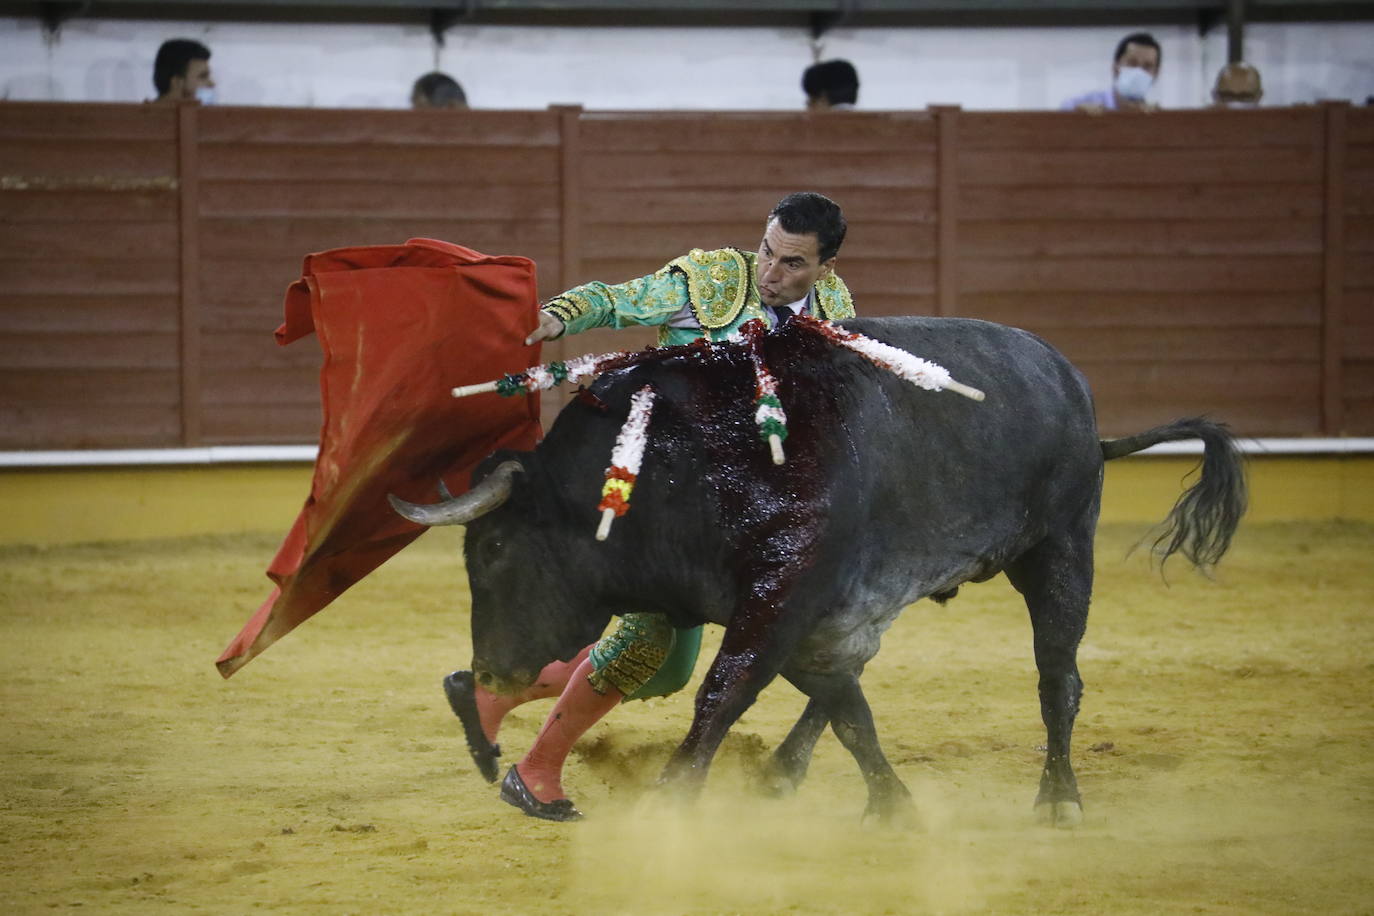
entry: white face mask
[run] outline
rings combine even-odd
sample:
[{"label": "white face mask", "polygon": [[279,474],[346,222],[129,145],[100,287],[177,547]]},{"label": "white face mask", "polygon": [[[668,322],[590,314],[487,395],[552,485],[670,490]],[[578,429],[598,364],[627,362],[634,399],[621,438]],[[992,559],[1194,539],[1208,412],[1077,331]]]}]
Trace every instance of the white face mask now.
[{"label": "white face mask", "polygon": [[1135,67],[1121,67],[1115,81],[1115,90],[1123,98],[1134,101],[1143,101],[1153,83],[1153,77],[1146,69]]},{"label": "white face mask", "polygon": [[195,91],[195,95],[196,101],[203,105],[214,105],[216,102],[216,92],[214,88],[210,87],[198,87]]},{"label": "white face mask", "polygon": [[1225,108],[1232,109],[1254,109],[1259,107],[1258,101],[1240,100],[1225,100],[1221,103]]}]

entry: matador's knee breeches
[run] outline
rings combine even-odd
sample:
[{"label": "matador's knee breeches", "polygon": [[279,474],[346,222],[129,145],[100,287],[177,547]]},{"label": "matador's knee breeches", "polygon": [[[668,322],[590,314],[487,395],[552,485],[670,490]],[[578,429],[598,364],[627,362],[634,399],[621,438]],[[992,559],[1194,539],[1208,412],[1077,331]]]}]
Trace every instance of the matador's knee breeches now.
[{"label": "matador's knee breeches", "polygon": [[632,613],[623,616],[615,630],[597,642],[589,652],[593,670],[588,679],[593,688],[603,694],[608,686],[616,687],[628,700],[668,695],[680,689],[690,678],[700,649],[701,627],[675,630],[663,615]]}]

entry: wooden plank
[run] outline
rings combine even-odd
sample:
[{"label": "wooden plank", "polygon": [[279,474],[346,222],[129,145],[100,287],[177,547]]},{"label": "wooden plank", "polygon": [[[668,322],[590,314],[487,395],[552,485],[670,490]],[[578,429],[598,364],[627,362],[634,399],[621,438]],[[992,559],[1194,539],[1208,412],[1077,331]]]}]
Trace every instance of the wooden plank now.
[{"label": "wooden plank", "polygon": [[1356,400],[1374,399],[1374,359],[1347,361],[1347,382],[1345,393],[1347,403]]},{"label": "wooden plank", "polygon": [[1347,110],[1349,106],[1344,103],[1327,103],[1323,106],[1326,126],[1324,165],[1325,169],[1325,226],[1323,272],[1323,342],[1322,346],[1323,388],[1321,403],[1321,428],[1326,435],[1333,436],[1343,433],[1343,342],[1346,332],[1343,310],[1345,282],[1344,237],[1345,208],[1344,203]]},{"label": "wooden plank", "polygon": [[71,404],[51,407],[36,413],[20,406],[0,403],[0,450],[174,447],[177,441],[179,420],[176,406],[127,405],[116,411],[103,404]]},{"label": "wooden plank", "polygon": [[960,133],[961,117],[958,107],[938,107],[934,109],[938,127],[937,180],[938,219],[934,249],[936,257],[936,299],[937,315],[952,316],[959,313],[959,276],[958,267],[960,228],[959,191],[961,179],[960,160],[962,152]]},{"label": "wooden plank", "polygon": [[1053,257],[1099,255],[1125,256],[1276,255],[1320,255],[1323,243],[1323,227],[1320,220],[1237,220],[1231,219],[1157,220],[1144,214],[1126,219],[1052,220],[965,220],[960,225],[960,253],[966,257]]},{"label": "wooden plank", "polygon": [[1344,283],[1345,288],[1349,290],[1367,290],[1374,289],[1374,259],[1359,257],[1346,260],[1343,267]]},{"label": "wooden plank", "polygon": [[198,122],[200,105],[178,104],[177,160],[179,193],[178,222],[180,256],[179,265],[179,333],[181,444],[188,447],[200,444],[201,350],[200,299],[199,151]]},{"label": "wooden plank", "polygon": [[1084,329],[1073,327],[1045,327],[1033,325],[1027,329],[1042,336],[1080,367],[1093,361],[1143,361],[1167,364],[1200,362],[1297,361],[1319,362],[1321,351],[1320,330],[1313,328],[1162,328],[1148,329],[1120,328],[1105,332],[1101,329]]},{"label": "wooden plank", "polygon": [[[583,200],[585,225],[603,224],[633,226],[671,221],[678,224],[714,224],[736,220],[753,223],[755,232],[761,232],[767,214],[786,194],[799,189],[796,185],[769,180],[751,188],[699,188],[667,199],[661,190],[643,190],[633,187],[600,189]],[[815,189],[832,197],[841,207],[851,228],[871,222],[893,223],[916,222],[934,225],[937,214],[937,202],[934,188],[870,188],[842,186],[837,188]]]},{"label": "wooden plank", "polygon": [[120,141],[154,141],[172,144],[176,135],[175,108],[145,105],[7,101],[0,109],[0,141],[31,140]]},{"label": "wooden plank", "polygon": [[131,333],[113,334],[92,331],[84,333],[33,333],[5,335],[3,339],[4,367],[8,369],[78,370],[97,369],[175,369],[178,364],[176,335],[165,333]]},{"label": "wooden plank", "polygon": [[213,375],[222,371],[269,371],[318,372],[321,360],[319,345],[308,345],[303,341],[284,347],[277,345],[269,332],[251,331],[220,330],[205,339],[202,356],[206,372]]},{"label": "wooden plank", "polygon": [[1368,436],[1374,433],[1374,398],[1351,398],[1346,401],[1345,407],[1348,435],[1355,436]]},{"label": "wooden plank", "polygon": [[434,182],[380,183],[363,180],[334,180],[326,183],[245,179],[202,181],[201,194],[202,215],[206,217],[319,218],[357,218],[361,215],[379,219],[468,219],[481,221],[517,218],[525,220],[557,220],[560,214],[557,185],[501,182],[497,174],[489,184],[478,185]]},{"label": "wooden plank", "polygon": [[1348,217],[1374,217],[1374,180],[1349,185],[1346,190],[1345,212]]},{"label": "wooden plank", "polygon": [[239,143],[208,145],[201,150],[202,177],[206,180],[243,179],[263,180],[270,179],[317,183],[340,181],[364,181],[379,184],[413,184],[429,182],[450,187],[485,187],[493,174],[510,183],[556,184],[558,150],[552,148],[488,147],[452,150],[442,147],[391,147],[361,144],[348,146],[311,144],[285,145]]},{"label": "wooden plank", "polygon": [[1368,217],[1347,216],[1344,221],[1343,235],[1345,242],[1345,250],[1348,256],[1353,254],[1374,255],[1374,218]]},{"label": "wooden plank", "polygon": [[168,260],[178,257],[176,223],[168,220],[131,220],[118,223],[86,221],[72,218],[27,221],[7,226],[4,231],[5,244],[0,245],[0,260],[29,260],[35,251],[43,251],[46,256],[80,258],[92,255],[133,260]]},{"label": "wooden plank", "polygon": [[900,152],[868,153],[839,156],[798,151],[780,163],[774,156],[733,153],[698,153],[691,151],[652,153],[587,150],[583,175],[589,189],[613,188],[628,185],[643,189],[683,190],[688,188],[745,189],[768,183],[824,190],[824,186],[883,188],[932,188],[936,185],[934,161],[905,155]]},{"label": "wooden plank", "polygon": [[1276,292],[1268,293],[1215,291],[1211,292],[1174,291],[1166,294],[1153,291],[1116,291],[1109,293],[1036,293],[1008,292],[964,294],[964,315],[1015,326],[1103,328],[1213,327],[1321,327],[1321,292],[1315,289],[1306,293]]},{"label": "wooden plank", "polygon": [[1346,322],[1341,334],[1344,344],[1341,355],[1343,362],[1347,365],[1352,363],[1374,361],[1374,322]]},{"label": "wooden plank", "polygon": [[933,291],[921,293],[905,291],[898,293],[873,293],[866,289],[851,287],[857,314],[864,317],[912,315],[933,316],[937,314],[937,299]]},{"label": "wooden plank", "polygon": [[174,296],[112,296],[99,293],[84,295],[49,295],[41,293],[14,295],[7,293],[0,297],[0,334],[80,332],[100,332],[110,334],[133,332],[153,332],[174,333],[177,327],[179,300]]},{"label": "wooden plank", "polygon": [[567,290],[581,280],[584,251],[582,204],[583,196],[581,106],[576,106],[554,107],[560,126],[560,147],[559,170],[560,204],[558,286]]},{"label": "wooden plank", "polygon": [[176,216],[176,193],[171,187],[162,190],[140,191],[70,190],[16,190],[7,188],[0,192],[0,217],[8,224],[7,233],[16,226],[29,222],[49,222],[60,220],[73,225],[88,223],[164,222],[174,223]]},{"label": "wooden plank", "polygon": [[971,150],[1003,149],[1031,152],[1049,149],[1113,150],[1125,149],[1216,148],[1319,147],[1323,126],[1314,108],[1305,106],[1297,108],[1269,108],[1252,111],[1230,111],[1202,110],[1157,112],[1145,117],[1093,117],[1074,112],[967,112],[963,125],[964,145]]},{"label": "wooden plank", "polygon": [[19,139],[6,141],[0,145],[0,173],[11,179],[66,178],[109,179],[112,183],[118,179],[141,178],[174,178],[176,173],[176,145],[160,140],[141,140]]},{"label": "wooden plank", "polygon": [[45,255],[22,262],[0,260],[0,286],[6,296],[103,294],[156,296],[177,295],[176,261],[171,259],[132,262],[120,259],[68,259],[50,258]]},{"label": "wooden plank", "polygon": [[407,111],[327,109],[240,108],[216,107],[202,113],[202,142],[213,145],[238,144],[409,146],[471,147],[476,146],[557,146],[559,141],[557,121],[546,111]]},{"label": "wooden plank", "polygon": [[202,436],[206,445],[315,444],[319,441],[322,417],[319,405],[288,403],[265,408],[261,405],[206,405],[202,422]]},{"label": "wooden plank", "polygon": [[1313,361],[1280,361],[1269,363],[1223,359],[1182,364],[1148,360],[1114,362],[1091,358],[1076,364],[1088,377],[1096,399],[1116,403],[1137,399],[1160,403],[1183,403],[1191,401],[1222,398],[1229,402],[1253,402],[1272,401],[1305,406],[1310,410],[1320,397],[1320,366]]},{"label": "wooden plank", "polygon": [[686,149],[704,153],[775,153],[789,156],[802,149],[812,153],[868,153],[903,150],[912,155],[934,156],[937,135],[932,117],[924,112],[896,113],[849,112],[838,115],[775,114],[710,112],[649,113],[645,115],[585,113],[581,120],[584,142],[589,150],[677,152]]},{"label": "wooden plank", "polygon": [[[989,219],[1039,220],[1120,219],[1123,214],[1147,214],[1153,219],[1210,220],[1223,213],[1234,219],[1275,219],[1300,220],[1323,217],[1323,185],[1314,182],[1305,184],[1253,185],[1181,184],[1177,186],[1139,187],[1102,186],[1098,187],[961,187],[961,216],[968,220]],[[1370,194],[1370,213],[1374,214],[1374,194]]]},{"label": "wooden plank", "polygon": [[554,221],[517,219],[502,221],[481,221],[433,218],[413,219],[377,219],[361,217],[244,218],[207,218],[202,221],[204,235],[203,250],[206,257],[216,259],[274,259],[287,254],[296,262],[306,254],[335,248],[362,245],[398,245],[413,237],[435,238],[454,241],[490,253],[521,253],[532,248],[551,249],[558,244],[558,230]]},{"label": "wooden plank", "polygon": [[1347,142],[1353,145],[1374,145],[1374,108],[1367,107],[1352,107],[1347,116]]},{"label": "wooden plank", "polygon": [[319,355],[317,352],[312,366],[260,366],[247,373],[231,362],[217,361],[218,365],[210,365],[208,359],[203,378],[203,404],[207,410],[228,405],[249,405],[265,411],[284,405],[311,406],[318,412],[320,403],[319,378]]},{"label": "wooden plank", "polygon": [[1321,258],[1300,256],[1251,258],[1235,256],[1224,258],[1125,258],[1119,257],[1028,259],[960,258],[960,289],[969,292],[1097,292],[1107,294],[1123,291],[1156,291],[1162,295],[1175,292],[1250,291],[1262,293],[1275,291],[1308,292],[1322,288]]},{"label": "wooden plank", "polygon": [[0,403],[21,406],[30,411],[45,410],[56,406],[69,405],[103,406],[109,408],[143,405],[175,408],[178,404],[176,369],[147,369],[143,368],[103,369],[73,367],[57,371],[49,369],[16,369],[7,367],[0,368]]},{"label": "wooden plank", "polygon": [[1234,433],[1248,437],[1293,437],[1314,435],[1320,432],[1311,406],[1303,404],[1281,405],[1267,402],[1225,403],[1191,400],[1153,404],[1137,401],[1123,403],[1097,404],[1098,428],[1101,435],[1110,437],[1134,434],[1155,426],[1168,423],[1180,417],[1205,413],[1228,424]]},{"label": "wooden plank", "polygon": [[1363,327],[1374,324],[1374,288],[1362,289],[1352,289],[1347,287],[1345,294],[1345,303],[1343,309],[1344,316],[1347,328]]},{"label": "wooden plank", "polygon": [[662,265],[694,248],[708,249],[734,247],[744,251],[752,251],[759,242],[762,227],[757,220],[712,224],[641,223],[630,227],[612,224],[593,224],[582,227],[582,250],[585,257],[599,259],[642,259]]},{"label": "wooden plank", "polygon": [[1175,186],[1189,183],[1267,185],[1321,181],[1322,159],[1319,147],[1274,148],[1239,156],[1231,149],[1157,149],[1153,148],[1087,151],[966,150],[960,160],[961,181],[968,186],[1021,186],[1062,185],[1089,187]]}]

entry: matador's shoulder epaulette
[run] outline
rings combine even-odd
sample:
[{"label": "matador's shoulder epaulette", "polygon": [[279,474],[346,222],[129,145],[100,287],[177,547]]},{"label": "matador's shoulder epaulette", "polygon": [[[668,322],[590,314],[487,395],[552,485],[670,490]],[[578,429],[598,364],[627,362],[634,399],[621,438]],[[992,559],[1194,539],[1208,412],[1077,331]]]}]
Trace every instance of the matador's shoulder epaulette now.
[{"label": "matador's shoulder epaulette", "polygon": [[816,299],[823,317],[829,320],[835,320],[855,317],[855,312],[851,295],[843,280],[833,271],[815,285]]},{"label": "matador's shoulder epaulette", "polygon": [[689,253],[670,262],[667,268],[679,271],[686,277],[690,302],[698,321],[703,328],[714,329],[726,327],[736,319],[754,290],[752,262],[746,254],[734,248],[722,248],[713,250],[693,249]]}]

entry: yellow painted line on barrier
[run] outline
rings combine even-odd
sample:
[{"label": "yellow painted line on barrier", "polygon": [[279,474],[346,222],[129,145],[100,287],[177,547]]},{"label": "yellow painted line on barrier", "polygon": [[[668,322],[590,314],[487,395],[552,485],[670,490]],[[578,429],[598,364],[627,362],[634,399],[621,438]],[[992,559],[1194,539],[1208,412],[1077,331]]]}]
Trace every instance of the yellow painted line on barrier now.
[{"label": "yellow painted line on barrier", "polygon": [[[252,531],[284,534],[308,495],[312,469],[308,464],[178,466],[174,467],[17,469],[0,471],[0,544],[57,544]],[[1263,456],[1250,458],[1251,507],[1247,521],[1348,519],[1374,522],[1374,454],[1321,456]],[[1160,522],[1182,491],[1182,479],[1198,462],[1194,456],[1124,458],[1107,464],[1102,514],[1104,522]]]}]

